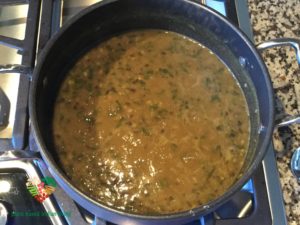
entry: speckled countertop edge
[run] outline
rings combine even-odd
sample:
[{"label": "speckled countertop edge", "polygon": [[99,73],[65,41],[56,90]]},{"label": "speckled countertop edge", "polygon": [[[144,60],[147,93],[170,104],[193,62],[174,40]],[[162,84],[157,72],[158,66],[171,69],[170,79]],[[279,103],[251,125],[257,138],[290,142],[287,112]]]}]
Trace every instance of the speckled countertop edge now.
[{"label": "speckled countertop edge", "polygon": [[[254,36],[255,43],[257,44],[270,39],[286,37],[300,38],[300,0],[248,0],[249,9]],[[269,70],[273,84],[276,102],[275,117],[275,121],[279,121],[287,115],[300,115],[300,70],[296,61],[295,54],[291,48],[286,48],[277,48],[263,52],[263,58]],[[275,148],[283,152],[282,156],[278,157],[277,161],[283,193],[287,217],[289,225],[300,225],[300,184],[293,176],[290,170],[290,160],[293,150],[300,146],[300,125],[293,125],[288,128],[280,129],[279,131],[275,131],[273,140]]]}]

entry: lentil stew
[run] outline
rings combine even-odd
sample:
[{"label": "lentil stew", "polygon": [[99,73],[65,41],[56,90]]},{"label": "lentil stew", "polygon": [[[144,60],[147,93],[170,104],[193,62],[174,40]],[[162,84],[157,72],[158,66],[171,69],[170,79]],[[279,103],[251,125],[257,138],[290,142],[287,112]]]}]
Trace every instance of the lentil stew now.
[{"label": "lentil stew", "polygon": [[247,153],[250,129],[248,111],[245,98],[233,75],[221,61],[205,47],[187,37],[171,32],[156,30],[142,30],[125,33],[111,38],[92,49],[82,56],[69,71],[61,87],[56,101],[53,122],[53,133],[55,145],[61,166],[74,185],[88,195],[100,202],[127,212],[152,215],[172,213],[188,210],[204,204],[222,195],[241,175],[241,170]]}]

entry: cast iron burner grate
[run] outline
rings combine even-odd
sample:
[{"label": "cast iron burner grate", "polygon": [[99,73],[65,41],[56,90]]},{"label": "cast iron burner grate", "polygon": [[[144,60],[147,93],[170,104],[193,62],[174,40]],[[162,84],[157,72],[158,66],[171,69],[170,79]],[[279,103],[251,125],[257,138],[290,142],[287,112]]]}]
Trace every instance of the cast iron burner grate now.
[{"label": "cast iron burner grate", "polygon": [[[18,90],[17,106],[12,138],[4,139],[0,139],[0,174],[0,181],[6,179],[9,173],[14,184],[18,191],[24,182],[24,176],[30,177],[33,170],[29,169],[23,174],[16,176],[20,171],[13,167],[6,168],[7,161],[7,156],[20,154],[15,151],[11,152],[7,150],[20,150],[24,152],[28,150],[38,151],[30,134],[29,128],[27,107],[29,86],[36,58],[52,35],[60,28],[62,20],[66,19],[86,6],[62,8],[63,0],[0,0],[0,6],[24,4],[28,4],[28,16],[27,14],[25,37],[23,41],[15,38],[0,36],[0,44],[13,48],[18,50],[18,54],[22,55],[22,59],[21,66],[11,65],[7,67],[0,68],[0,73],[4,73],[8,68],[14,68],[14,72],[20,72],[20,84]],[[214,212],[186,225],[249,225],[253,224],[266,225],[283,225],[287,224],[286,222],[284,209],[273,150],[270,144],[270,148],[265,159],[250,181],[244,186],[242,190],[234,195],[233,198]],[[49,218],[45,220],[45,224],[67,224],[84,225],[88,224],[99,225],[107,225],[111,224],[95,217],[87,211],[78,206],[59,188],[58,188],[47,204],[43,204],[44,210],[49,209],[48,203],[52,203],[50,209],[72,213],[70,217],[58,218],[50,221]],[[202,2],[216,9],[221,9],[221,13],[225,14],[233,23],[238,24],[243,31],[252,39],[252,35],[247,6],[247,0],[203,0]],[[24,199],[24,203],[19,202],[13,195],[8,197],[0,193],[0,208],[7,206],[9,220],[16,225],[37,224],[36,220],[30,220],[27,218],[23,220],[12,219],[11,210],[16,210],[16,204],[20,207],[24,207],[28,210],[40,210],[41,206],[35,206]],[[0,90],[0,133],[2,128],[7,122],[7,116],[10,104],[4,92]],[[46,176],[50,174],[43,162],[35,159],[23,159],[26,161],[28,168],[34,168],[35,174],[39,174],[39,176]],[[72,2],[86,3],[90,1],[83,1],[69,0],[63,4],[73,6]],[[0,222],[2,215],[0,212]]]}]

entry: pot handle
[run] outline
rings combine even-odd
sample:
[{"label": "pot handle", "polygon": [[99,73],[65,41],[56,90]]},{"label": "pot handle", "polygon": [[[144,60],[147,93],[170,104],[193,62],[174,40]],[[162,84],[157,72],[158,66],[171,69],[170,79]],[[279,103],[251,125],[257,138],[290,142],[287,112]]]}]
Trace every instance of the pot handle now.
[{"label": "pot handle", "polygon": [[[277,38],[279,39],[275,39],[261,43],[256,46],[259,51],[261,52],[264,50],[275,47],[282,46],[288,46],[292,47],[295,51],[296,55],[296,59],[298,63],[298,64],[300,68],[300,41],[299,39],[291,38]],[[285,117],[278,123],[274,125],[274,130],[276,130],[281,127],[285,127],[294,124],[300,124],[300,115],[293,116],[289,115]],[[274,147],[277,156],[283,156],[285,153],[285,151],[280,151],[275,148]]]},{"label": "pot handle", "polygon": [[280,122],[276,124],[275,123],[274,129],[281,128],[279,127],[284,127],[294,124],[300,124],[300,115],[292,116],[289,115],[287,116]]},{"label": "pot handle", "polygon": [[4,65],[0,65],[0,74],[5,73],[16,73],[25,74],[29,75],[32,74],[32,69],[30,67],[22,65],[16,64],[8,64]]},{"label": "pot handle", "polygon": [[[274,128],[274,132],[277,132],[278,130],[278,128],[283,127],[289,126],[295,124],[300,124],[300,115],[290,116],[292,115],[288,115],[284,117],[279,123],[275,124]],[[282,157],[286,154],[287,150],[288,149],[283,149],[281,150],[277,149],[274,145],[274,149],[277,157]]]},{"label": "pot handle", "polygon": [[289,46],[293,48],[295,50],[296,54],[296,58],[299,66],[300,66],[300,41],[299,39],[291,38],[277,38],[279,39],[275,39],[261,43],[256,46],[259,51],[262,51],[266,49],[281,46]]}]

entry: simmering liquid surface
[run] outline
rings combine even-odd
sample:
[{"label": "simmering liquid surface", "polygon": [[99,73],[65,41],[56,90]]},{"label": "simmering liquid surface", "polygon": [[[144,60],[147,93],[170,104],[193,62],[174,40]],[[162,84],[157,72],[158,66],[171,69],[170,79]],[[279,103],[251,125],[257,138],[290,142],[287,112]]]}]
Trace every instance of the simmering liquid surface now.
[{"label": "simmering liquid surface", "polygon": [[62,167],[74,185],[88,195],[101,202],[124,211],[142,214],[164,214],[192,209],[220,196],[239,178],[248,147],[249,131],[248,111],[245,99],[240,88],[231,74],[215,55],[211,54],[208,49],[185,37],[175,33],[156,30],[142,30],[127,33],[111,38],[85,54],[70,71],[60,90],[56,101],[53,125],[54,138],[58,156]]}]

